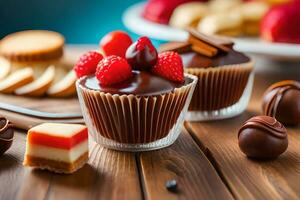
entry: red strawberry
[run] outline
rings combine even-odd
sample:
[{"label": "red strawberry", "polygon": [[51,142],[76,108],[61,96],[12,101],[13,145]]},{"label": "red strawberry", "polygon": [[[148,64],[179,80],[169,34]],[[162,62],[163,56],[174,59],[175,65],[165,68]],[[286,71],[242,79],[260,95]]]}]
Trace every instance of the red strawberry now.
[{"label": "red strawberry", "polygon": [[129,35],[125,32],[121,31],[114,31],[109,33],[102,38],[100,42],[100,47],[104,52],[106,56],[115,55],[125,58],[126,51],[128,47],[132,44],[132,40]]},{"label": "red strawberry", "polygon": [[113,55],[105,58],[99,62],[96,72],[96,76],[99,81],[101,85],[111,85],[122,82],[128,79],[132,76],[132,71],[131,67],[128,63],[124,58],[117,56]]},{"label": "red strawberry", "polygon": [[79,78],[83,76],[88,75],[95,73],[98,64],[103,58],[103,56],[99,53],[95,51],[90,51],[83,55],[82,55],[73,68],[76,73],[77,77]]},{"label": "red strawberry", "polygon": [[262,20],[261,25],[261,37],[266,40],[272,42],[293,43],[300,44],[300,0],[295,0],[284,4],[276,6],[274,6],[267,12]]},{"label": "red strawberry", "polygon": [[145,6],[142,15],[145,18],[151,21],[152,21],[164,24],[168,24],[170,18],[175,8],[181,4],[194,1],[208,1],[206,0],[149,0],[147,4]]},{"label": "red strawberry", "polygon": [[160,53],[158,56],[157,64],[153,67],[152,72],[158,75],[175,82],[184,82],[183,67],[182,59],[181,58],[179,54],[175,52],[162,52],[164,53]]}]

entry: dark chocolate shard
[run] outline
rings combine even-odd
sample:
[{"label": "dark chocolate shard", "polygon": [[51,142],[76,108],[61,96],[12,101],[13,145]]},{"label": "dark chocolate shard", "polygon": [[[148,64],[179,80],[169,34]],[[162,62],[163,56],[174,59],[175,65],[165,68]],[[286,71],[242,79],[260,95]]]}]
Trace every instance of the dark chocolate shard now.
[{"label": "dark chocolate shard", "polygon": [[159,47],[159,49],[160,52],[170,51],[174,51],[178,53],[183,53],[190,52],[191,50],[191,44],[188,42],[172,42],[163,44]]},{"label": "dark chocolate shard", "polygon": [[225,52],[229,52],[230,50],[230,48],[221,43],[222,40],[225,41],[224,39],[217,39],[217,37],[215,36],[209,36],[202,33],[194,29],[190,28],[191,29],[187,29],[187,30],[192,37],[196,38],[201,41],[209,45],[210,46],[214,47],[221,51]]},{"label": "dark chocolate shard", "polygon": [[215,56],[218,52],[218,49],[206,43],[191,35],[190,36],[188,39],[188,40],[192,45],[192,49],[196,52],[203,55],[210,57],[211,57]]}]

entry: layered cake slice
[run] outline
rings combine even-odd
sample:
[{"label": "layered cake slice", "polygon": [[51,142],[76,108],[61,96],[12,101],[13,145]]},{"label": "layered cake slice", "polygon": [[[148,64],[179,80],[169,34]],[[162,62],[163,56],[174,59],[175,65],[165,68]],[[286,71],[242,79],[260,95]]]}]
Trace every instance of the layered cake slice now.
[{"label": "layered cake slice", "polygon": [[28,131],[27,140],[26,151],[24,161],[24,166],[29,166],[37,168],[46,169],[56,172],[61,173],[72,173],[84,165],[88,159],[88,132],[86,126],[73,124],[45,123],[32,128]]}]

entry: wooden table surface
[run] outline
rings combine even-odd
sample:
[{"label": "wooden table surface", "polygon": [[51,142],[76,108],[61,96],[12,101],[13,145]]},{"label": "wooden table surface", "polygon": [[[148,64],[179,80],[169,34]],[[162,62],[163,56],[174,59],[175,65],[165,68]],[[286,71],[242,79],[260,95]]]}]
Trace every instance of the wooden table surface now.
[{"label": "wooden table surface", "polygon": [[[72,175],[62,175],[40,170],[33,170],[22,166],[27,131],[17,130],[12,148],[0,158],[0,199],[6,200],[15,199],[65,199],[151,199],[155,200],[164,199],[300,199],[300,127],[288,127],[289,141],[288,151],[275,160],[263,161],[250,160],[243,155],[238,148],[237,137],[237,130],[243,122],[252,116],[260,114],[261,94],[273,82],[284,79],[294,79],[300,81],[300,71],[297,67],[284,63],[261,63],[256,65],[257,71],[252,98],[247,111],[237,117],[221,121],[190,123],[186,122],[181,135],[173,145],[167,148],[150,152],[134,153],[120,152],[106,149],[90,141],[90,158],[88,164]],[[166,191],[165,182],[171,179],[176,179],[178,183],[178,193]],[[266,65],[270,65],[267,70],[262,70]]]}]

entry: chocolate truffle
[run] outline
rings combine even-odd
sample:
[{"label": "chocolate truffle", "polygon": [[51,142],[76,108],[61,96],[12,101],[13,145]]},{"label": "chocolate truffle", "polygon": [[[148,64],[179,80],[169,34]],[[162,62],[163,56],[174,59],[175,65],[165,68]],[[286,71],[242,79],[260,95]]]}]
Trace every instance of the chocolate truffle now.
[{"label": "chocolate truffle", "polygon": [[10,147],[12,145],[14,133],[13,127],[11,123],[5,118],[0,116],[0,156],[4,154]]},{"label": "chocolate truffle", "polygon": [[238,135],[238,140],[241,151],[251,158],[264,159],[268,159],[275,158],[287,150],[288,144],[287,132],[284,126],[274,118],[267,116],[256,116],[246,121],[240,129]]},{"label": "chocolate truffle", "polygon": [[268,116],[275,117],[277,120],[286,125],[296,125],[300,123],[300,83],[296,81],[290,80],[286,80],[274,84],[269,87],[266,91],[263,98],[263,114]]}]

